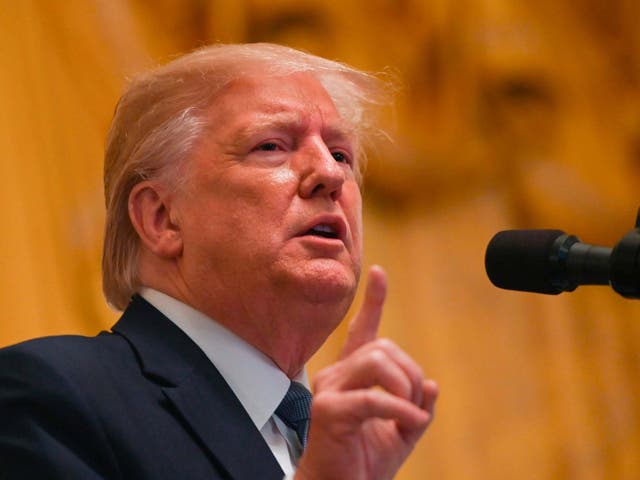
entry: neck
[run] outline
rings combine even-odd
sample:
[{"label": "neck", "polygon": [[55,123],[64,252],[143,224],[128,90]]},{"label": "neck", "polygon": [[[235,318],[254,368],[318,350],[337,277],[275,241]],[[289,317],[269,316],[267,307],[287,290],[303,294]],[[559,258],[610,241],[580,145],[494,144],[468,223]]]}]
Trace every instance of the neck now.
[{"label": "neck", "polygon": [[322,345],[342,320],[350,305],[353,296],[349,295],[324,301],[310,300],[298,295],[279,292],[262,293],[261,295],[227,295],[228,289],[209,288],[206,292],[195,292],[173,277],[166,275],[141,276],[142,284],[173,297],[210,317],[269,357],[290,378],[295,378],[300,372],[311,357]]},{"label": "neck", "polygon": [[142,257],[139,270],[141,283],[177,299],[210,317],[259,350],[274,361],[282,371],[293,379],[339,324],[346,313],[354,297],[357,281],[320,285],[313,280],[299,279],[295,281],[280,282],[258,275],[244,275],[242,281],[226,276],[209,276],[205,278],[184,275],[177,262],[167,261],[158,262],[156,257]]},{"label": "neck", "polygon": [[259,302],[252,298],[250,306],[241,302],[224,309],[222,301],[209,304],[192,305],[221,324],[272,359],[289,378],[296,377],[313,354],[320,348],[327,338],[339,324],[345,314],[350,302],[345,305],[325,304],[313,304],[289,300],[283,304],[281,295],[274,295],[272,301]]}]

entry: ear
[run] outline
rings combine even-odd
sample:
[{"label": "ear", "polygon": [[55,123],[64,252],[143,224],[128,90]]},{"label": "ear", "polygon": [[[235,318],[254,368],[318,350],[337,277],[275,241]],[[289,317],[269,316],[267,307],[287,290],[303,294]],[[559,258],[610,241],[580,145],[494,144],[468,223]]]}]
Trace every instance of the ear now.
[{"label": "ear", "polygon": [[183,246],[181,232],[179,226],[172,215],[170,198],[165,189],[155,181],[144,181],[135,185],[130,193],[128,204],[129,216],[134,228],[144,245],[154,254],[165,259],[174,258],[181,254]]}]

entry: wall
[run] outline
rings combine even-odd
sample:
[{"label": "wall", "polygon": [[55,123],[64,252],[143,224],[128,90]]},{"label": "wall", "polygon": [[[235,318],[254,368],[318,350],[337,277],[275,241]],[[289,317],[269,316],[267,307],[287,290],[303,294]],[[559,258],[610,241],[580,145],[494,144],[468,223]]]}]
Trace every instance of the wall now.
[{"label": "wall", "polygon": [[[36,336],[72,332],[90,334],[110,326],[118,316],[107,308],[101,295],[99,266],[103,216],[101,176],[103,143],[113,108],[127,76],[208,42],[269,41],[284,43],[376,71],[390,66],[403,83],[395,112],[386,119],[395,139],[371,157],[365,188],[366,262],[383,264],[390,275],[390,292],[382,331],[406,348],[442,386],[436,421],[399,475],[399,479],[634,479],[640,477],[640,357],[640,303],[622,298],[606,288],[587,287],[554,298],[500,291],[488,284],[483,271],[484,248],[495,231],[508,228],[561,228],[591,243],[613,245],[634,225],[640,167],[640,36],[636,27],[640,7],[633,1],[397,0],[344,1],[338,2],[269,0],[205,1],[81,0],[3,2],[0,11],[0,167],[4,230],[0,240],[0,300],[4,314],[0,327],[1,345]],[[311,363],[312,372],[334,359],[345,332],[342,327]]]}]

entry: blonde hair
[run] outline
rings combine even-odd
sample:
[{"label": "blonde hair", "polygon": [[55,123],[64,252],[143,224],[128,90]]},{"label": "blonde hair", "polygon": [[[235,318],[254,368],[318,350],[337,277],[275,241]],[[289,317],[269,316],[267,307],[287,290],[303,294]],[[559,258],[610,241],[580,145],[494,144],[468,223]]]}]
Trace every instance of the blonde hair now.
[{"label": "blonde hair", "polygon": [[[208,127],[206,112],[214,106],[217,93],[232,80],[257,72],[278,75],[285,75],[298,72],[308,72],[318,79],[332,99],[340,115],[354,126],[361,145],[367,145],[376,131],[373,111],[378,106],[390,103],[390,84],[380,78],[339,63],[283,46],[261,43],[255,44],[215,45],[202,48],[139,76],[129,84],[117,105],[106,143],[104,170],[104,183],[106,206],[106,220],[102,262],[103,290],[108,303],[115,308],[123,310],[140,286],[138,266],[139,239],[129,218],[128,201],[131,190],[137,183],[145,179],[159,178],[175,188],[183,178],[180,168],[198,139]],[[364,160],[362,148],[358,156]]]}]

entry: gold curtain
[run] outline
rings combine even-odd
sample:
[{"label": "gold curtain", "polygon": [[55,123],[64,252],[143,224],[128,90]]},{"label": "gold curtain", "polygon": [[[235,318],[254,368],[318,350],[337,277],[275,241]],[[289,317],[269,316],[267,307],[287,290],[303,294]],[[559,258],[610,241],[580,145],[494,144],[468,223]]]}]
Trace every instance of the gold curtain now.
[{"label": "gold curtain", "polygon": [[[4,231],[0,241],[0,292],[4,317],[0,327],[0,345],[44,334],[69,333],[92,334],[111,325],[117,314],[108,310],[101,296],[99,264],[103,216],[101,172],[103,143],[113,109],[126,77],[187,50],[212,41],[270,41],[284,43],[374,71],[391,66],[405,82],[395,114],[395,140],[372,158],[365,187],[366,262],[385,265],[391,280],[383,331],[409,351],[442,386],[436,421],[397,478],[402,479],[510,479],[516,478],[597,480],[640,479],[640,302],[627,300],[602,287],[582,287],[573,293],[550,297],[499,291],[490,285],[483,272],[484,247],[496,231],[508,228],[562,228],[590,243],[612,245],[634,226],[640,171],[640,6],[634,1],[380,0],[331,2],[327,0],[153,0],[0,0],[0,165]],[[345,333],[341,327],[311,363],[312,372],[334,359]]]}]

